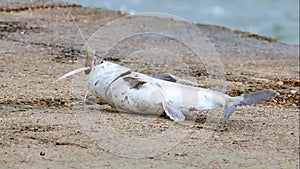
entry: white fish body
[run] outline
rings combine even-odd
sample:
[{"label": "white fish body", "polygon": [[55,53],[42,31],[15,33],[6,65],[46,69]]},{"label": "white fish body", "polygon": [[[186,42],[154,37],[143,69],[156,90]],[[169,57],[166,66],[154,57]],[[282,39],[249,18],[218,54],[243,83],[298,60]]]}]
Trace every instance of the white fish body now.
[{"label": "white fish body", "polygon": [[130,112],[153,114],[160,114],[165,111],[168,116],[175,121],[182,121],[186,118],[184,114],[190,114],[190,110],[199,110],[212,109],[218,107],[224,107],[225,115],[225,119],[228,119],[233,111],[235,110],[238,105],[244,105],[262,102],[262,101],[270,98],[278,93],[271,90],[267,90],[243,96],[232,97],[221,92],[219,92],[208,89],[181,84],[155,78],[139,73],[131,71],[131,69],[108,61],[103,61],[100,65],[93,66],[88,78],[88,85],[89,91],[101,99],[115,108]]}]

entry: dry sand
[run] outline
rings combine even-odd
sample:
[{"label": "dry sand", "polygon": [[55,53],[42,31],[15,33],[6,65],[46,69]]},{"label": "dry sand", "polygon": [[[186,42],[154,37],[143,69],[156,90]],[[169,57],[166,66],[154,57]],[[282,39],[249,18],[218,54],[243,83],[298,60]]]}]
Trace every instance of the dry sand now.
[{"label": "dry sand", "polygon": [[[65,73],[83,65],[85,60],[78,55],[86,54],[81,50],[85,42],[82,37],[87,39],[100,27],[111,21],[124,15],[120,12],[101,9],[93,9],[77,6],[38,1],[20,2],[0,2],[0,79],[1,92],[0,97],[0,168],[184,168],[299,168],[299,66],[299,45],[289,45],[280,43],[273,39],[222,27],[209,25],[195,24],[199,29],[206,34],[218,53],[222,62],[224,77],[228,85],[226,89],[230,95],[238,95],[264,89],[273,89],[278,91],[281,95],[260,105],[241,107],[233,114],[229,122],[214,120],[208,126],[209,115],[204,112],[198,112],[198,120],[187,130],[188,132],[176,146],[157,155],[140,158],[123,157],[110,152],[87,133],[79,119],[87,112],[83,108],[82,96],[85,92],[84,83],[85,76],[81,74],[57,83],[52,82]],[[162,54],[155,58],[155,63],[145,63],[143,59],[136,60],[123,58],[124,54],[138,49],[146,38],[142,39],[136,39],[127,41],[119,47],[125,50],[115,51],[106,58],[133,68],[147,74],[169,71],[184,78],[189,74],[197,79],[201,86],[210,87],[208,73],[201,62],[184,50],[175,52],[184,58],[188,58],[186,62],[190,65],[191,71],[187,72],[182,68],[175,68],[179,61],[170,62],[168,66],[164,65],[172,56],[167,53]],[[170,128],[174,123],[167,118],[159,117],[155,119],[155,123],[139,124],[107,108],[101,109],[103,125],[114,125],[120,133],[132,137],[156,135]],[[157,44],[162,46],[166,43],[174,47],[176,42],[162,38],[158,40],[154,38],[147,41],[147,45]],[[175,21],[157,18],[156,22],[163,24],[173,22],[174,30],[178,29]],[[140,117],[140,115],[125,115],[136,120],[149,120],[149,117]],[[152,57],[144,53],[138,57],[146,59]],[[110,144],[120,144],[124,144],[116,138]],[[111,35],[106,37],[113,39],[113,34],[119,34],[112,29]],[[110,135],[109,130],[108,133],[97,133],[104,137]],[[203,133],[209,133],[207,138],[203,139]],[[80,34],[74,22],[77,24],[82,33]],[[162,147],[167,143],[161,142]],[[106,105],[99,105],[100,109]]]}]

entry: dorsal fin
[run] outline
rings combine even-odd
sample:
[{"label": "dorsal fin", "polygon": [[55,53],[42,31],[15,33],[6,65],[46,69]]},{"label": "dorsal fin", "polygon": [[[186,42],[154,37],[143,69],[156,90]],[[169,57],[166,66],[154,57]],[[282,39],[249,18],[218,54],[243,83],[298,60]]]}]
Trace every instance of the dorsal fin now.
[{"label": "dorsal fin", "polygon": [[151,77],[155,77],[154,78],[167,81],[174,82],[176,83],[177,82],[176,79],[173,78],[170,74],[164,73],[162,74],[155,74]]},{"label": "dorsal fin", "polygon": [[155,74],[151,77],[158,79],[172,82],[180,84],[189,85],[195,86],[199,86],[199,84],[193,82],[188,80],[182,79],[174,75],[168,73],[164,73],[162,74]]}]

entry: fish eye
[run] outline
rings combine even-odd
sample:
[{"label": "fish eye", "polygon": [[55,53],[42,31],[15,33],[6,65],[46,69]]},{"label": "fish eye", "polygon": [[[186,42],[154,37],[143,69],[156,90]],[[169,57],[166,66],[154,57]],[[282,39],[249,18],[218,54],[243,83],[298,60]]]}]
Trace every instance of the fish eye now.
[{"label": "fish eye", "polygon": [[100,63],[101,65],[103,63],[103,59]]}]

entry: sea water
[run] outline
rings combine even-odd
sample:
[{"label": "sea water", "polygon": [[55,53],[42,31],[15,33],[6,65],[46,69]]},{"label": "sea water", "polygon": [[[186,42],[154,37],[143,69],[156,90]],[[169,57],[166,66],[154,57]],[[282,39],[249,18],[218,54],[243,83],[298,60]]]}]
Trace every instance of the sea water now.
[{"label": "sea water", "polygon": [[132,14],[147,12],[158,12],[167,13],[178,16],[192,22],[225,26],[233,29],[237,29],[274,38],[282,42],[290,44],[299,44],[299,0],[66,0],[69,2],[77,3],[87,7],[104,8],[114,10],[118,10]]}]

